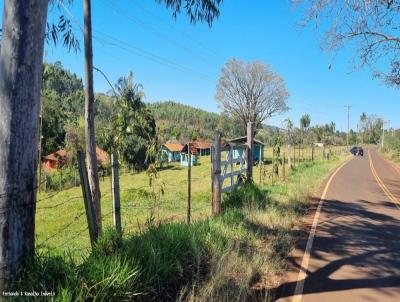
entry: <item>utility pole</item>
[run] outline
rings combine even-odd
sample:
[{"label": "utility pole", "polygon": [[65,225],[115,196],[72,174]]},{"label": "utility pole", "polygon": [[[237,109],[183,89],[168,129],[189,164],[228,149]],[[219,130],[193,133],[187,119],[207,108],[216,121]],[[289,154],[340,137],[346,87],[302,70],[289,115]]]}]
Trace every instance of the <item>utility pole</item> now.
[{"label": "utility pole", "polygon": [[349,105],[346,105],[343,107],[347,108],[347,146],[349,146],[349,130],[350,130],[349,126],[350,112],[350,108],[353,106]]}]

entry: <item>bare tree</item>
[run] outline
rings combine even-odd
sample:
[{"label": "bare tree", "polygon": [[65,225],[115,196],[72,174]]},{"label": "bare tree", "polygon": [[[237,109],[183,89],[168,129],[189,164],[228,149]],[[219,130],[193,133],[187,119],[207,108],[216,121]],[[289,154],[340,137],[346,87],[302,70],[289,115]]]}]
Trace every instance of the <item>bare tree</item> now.
[{"label": "bare tree", "polygon": [[371,68],[375,76],[383,78],[387,84],[400,86],[400,34],[399,30],[400,26],[400,0],[292,0],[304,10],[306,15],[305,23],[314,23],[325,32],[323,37],[323,41],[325,48],[332,51],[336,51],[343,47],[344,43],[349,43],[356,48],[357,54],[355,57],[356,67],[362,67],[367,66]]},{"label": "bare tree", "polygon": [[284,80],[278,75],[272,71],[268,65],[260,62],[246,62],[233,59],[226,63],[222,69],[221,75],[217,85],[216,98],[221,109],[231,116],[241,121],[245,128],[248,122],[253,122],[256,126],[260,124],[270,117],[288,111],[287,100],[289,94],[286,89]]},{"label": "bare tree", "polygon": [[5,0],[4,4],[2,45],[0,52],[0,290],[4,289],[11,285],[17,276],[26,258],[34,249],[34,244],[36,188],[37,188],[36,171],[38,155],[38,135],[40,92],[42,73],[42,64],[47,12],[48,0]]}]

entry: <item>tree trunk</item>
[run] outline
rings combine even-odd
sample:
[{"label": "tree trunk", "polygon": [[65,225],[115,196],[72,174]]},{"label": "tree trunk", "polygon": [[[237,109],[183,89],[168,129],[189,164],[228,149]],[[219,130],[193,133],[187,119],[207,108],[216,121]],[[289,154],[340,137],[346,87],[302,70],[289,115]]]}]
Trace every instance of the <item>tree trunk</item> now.
[{"label": "tree trunk", "polygon": [[92,41],[91,0],[83,0],[84,24],[84,41],[85,63],[85,124],[86,146],[86,157],[89,183],[93,205],[94,207],[96,219],[96,225],[97,233],[95,237],[101,233],[102,226],[101,219],[101,210],[100,197],[99,182],[97,164],[94,117],[94,103],[93,80],[93,64]]},{"label": "tree trunk", "polygon": [[34,251],[35,217],[35,210],[37,182],[38,136],[40,93],[44,42],[48,0],[5,0],[4,4],[3,25],[3,38],[0,53],[0,291],[8,287],[14,283],[24,265],[26,258]]}]

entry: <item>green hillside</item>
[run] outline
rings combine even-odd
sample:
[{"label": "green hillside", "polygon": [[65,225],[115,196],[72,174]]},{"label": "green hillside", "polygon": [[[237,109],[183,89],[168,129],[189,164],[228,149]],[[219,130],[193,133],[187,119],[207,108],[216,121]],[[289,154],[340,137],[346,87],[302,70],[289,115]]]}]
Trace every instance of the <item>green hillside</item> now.
[{"label": "green hillside", "polygon": [[[229,138],[245,135],[245,130],[241,123],[234,120],[228,117],[224,114],[220,114],[207,111],[171,101],[151,103],[147,104],[153,114],[160,132],[163,141],[173,140],[175,139],[184,142],[191,139],[201,139],[212,140],[215,136],[216,131],[221,131],[224,137]],[[278,128],[270,126],[264,126],[265,132],[272,135],[278,131]],[[271,137],[271,135],[264,135],[267,137]]]}]

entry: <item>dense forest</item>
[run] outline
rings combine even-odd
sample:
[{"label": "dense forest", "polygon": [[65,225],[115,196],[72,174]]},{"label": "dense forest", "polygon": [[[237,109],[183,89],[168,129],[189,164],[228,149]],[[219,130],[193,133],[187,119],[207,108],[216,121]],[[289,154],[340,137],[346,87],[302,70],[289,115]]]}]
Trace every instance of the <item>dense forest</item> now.
[{"label": "dense forest", "polygon": [[244,135],[244,130],[242,127],[238,127],[236,122],[223,114],[212,113],[207,111],[171,101],[151,103],[148,105],[156,120],[160,135],[163,141],[176,140],[183,142],[199,139],[212,140],[215,136],[217,130],[221,131],[225,137],[233,138],[240,135]]}]

